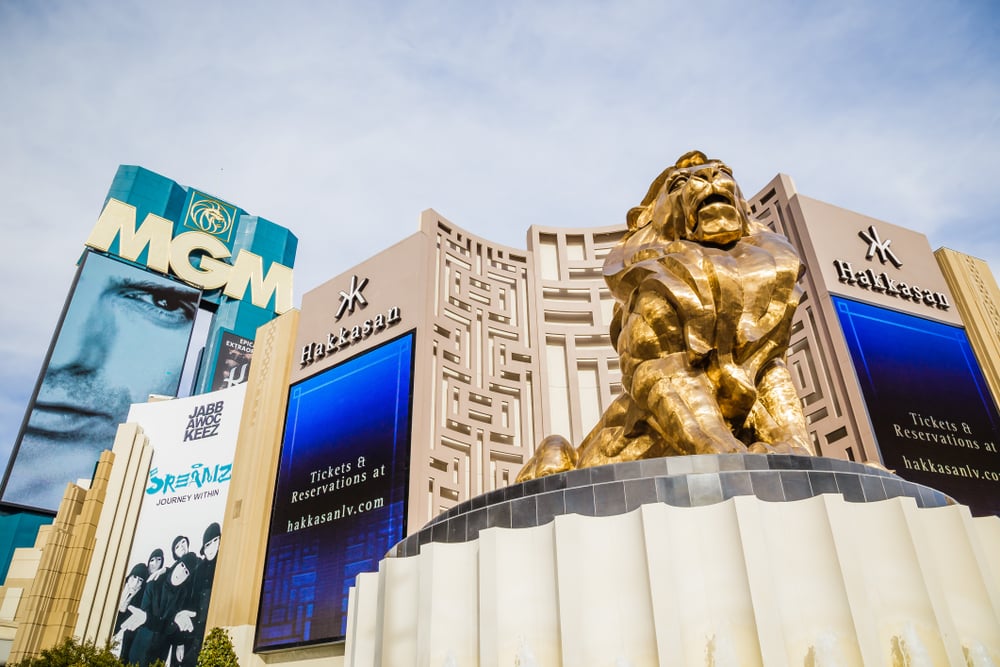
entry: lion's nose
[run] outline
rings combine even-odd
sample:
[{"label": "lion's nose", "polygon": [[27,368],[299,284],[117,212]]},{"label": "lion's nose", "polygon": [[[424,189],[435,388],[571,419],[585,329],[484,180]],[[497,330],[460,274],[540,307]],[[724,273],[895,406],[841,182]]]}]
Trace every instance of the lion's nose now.
[{"label": "lion's nose", "polygon": [[713,163],[711,164],[706,164],[703,169],[699,170],[696,174],[701,178],[710,182],[716,179],[719,172],[719,167]]}]

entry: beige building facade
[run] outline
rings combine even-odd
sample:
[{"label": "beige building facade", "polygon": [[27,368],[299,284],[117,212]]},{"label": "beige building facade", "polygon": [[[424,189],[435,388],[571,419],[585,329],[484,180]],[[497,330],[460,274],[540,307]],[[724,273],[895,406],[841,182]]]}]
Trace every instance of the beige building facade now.
[{"label": "beige building facade", "polygon": [[749,201],[757,217],[790,238],[798,249],[808,270],[801,281],[806,293],[796,315],[788,360],[817,451],[824,456],[881,463],[908,479],[937,488],[972,506],[974,514],[996,514],[1000,468],[995,449],[1000,423],[996,408],[996,366],[992,352],[1000,345],[997,325],[990,313],[996,298],[996,285],[984,262],[946,250],[933,253],[925,235],[798,194],[789,176],[779,175]]},{"label": "beige building facade", "polygon": [[[608,334],[613,303],[602,276],[603,259],[625,232],[624,224],[590,229],[530,227],[525,249],[506,247],[465,231],[433,210],[422,212],[418,232],[303,295],[302,310],[286,313],[259,329],[247,388],[208,623],[231,631],[243,665],[343,662],[344,643],[325,643],[257,654],[253,653],[267,541],[290,387],[412,331],[414,337],[406,518],[402,536],[414,533],[440,513],[481,494],[509,486],[542,437],[559,433],[578,445],[621,390],[619,363]],[[881,463],[882,459],[872,418],[838,311],[837,298],[854,300],[953,327],[964,325],[981,359],[998,357],[997,288],[986,265],[939,251],[942,273],[923,235],[800,196],[790,178],[780,174],[748,201],[757,217],[796,244],[809,270],[802,279],[805,294],[794,322],[788,362],[817,452],[826,457]],[[107,636],[130,542],[129,531],[150,455],[140,433],[128,432],[117,445],[103,514],[92,519],[99,544],[74,589],[75,615],[60,622],[66,631],[102,642]],[[852,578],[848,591],[830,592],[840,601],[848,624],[862,593]],[[19,603],[9,593],[0,610],[27,622],[24,592]],[[845,531],[846,510],[814,502],[809,512],[829,513]],[[913,510],[895,507],[882,514],[913,523]],[[995,393],[999,375],[993,363],[982,364]],[[740,508],[754,526],[762,509]],[[954,645],[936,649],[953,657]],[[838,543],[857,545],[846,533]],[[54,570],[70,573],[71,567],[64,562]],[[969,525],[960,516],[947,525]],[[970,558],[983,552],[973,545]]]}]

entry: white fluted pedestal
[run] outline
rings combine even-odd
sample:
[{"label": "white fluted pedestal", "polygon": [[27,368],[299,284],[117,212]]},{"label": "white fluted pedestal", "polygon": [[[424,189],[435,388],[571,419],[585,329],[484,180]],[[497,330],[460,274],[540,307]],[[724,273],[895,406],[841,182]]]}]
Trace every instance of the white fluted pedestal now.
[{"label": "white fluted pedestal", "polygon": [[[743,477],[731,485],[722,482],[730,472],[746,472],[753,492],[774,481],[768,474],[785,463],[768,457],[769,469],[731,470],[731,460],[708,471],[653,474],[657,496],[670,497],[677,487],[663,479],[685,477],[686,508],[647,498],[630,509],[627,481],[648,478],[629,473],[620,481],[598,473],[590,486],[622,482],[626,497],[620,511],[607,517],[564,513],[548,518],[540,496],[562,490],[564,511],[583,494],[571,480],[559,490],[535,483],[534,491],[495,495],[492,503],[472,503],[432,523],[382,561],[379,572],[360,575],[352,593],[345,662],[355,667],[448,666],[514,666],[767,665],[952,665],[956,667],[1000,665],[1000,519],[971,517],[967,508],[918,489],[905,495],[847,499],[848,493],[828,492],[819,477],[809,484],[810,494],[795,490],[802,462],[794,459],[795,474],[778,480],[784,499],[764,500],[755,492],[716,498],[713,473],[722,496],[744,487]],[[472,513],[505,503],[513,504],[494,513],[495,523],[508,516],[510,525],[469,529]],[[883,490],[896,488],[895,477],[879,471]],[[530,523],[523,508],[533,505],[536,525],[515,528],[516,523]],[[466,515],[463,540],[450,521]],[[592,497],[617,497],[604,488]],[[869,474],[859,466],[854,475]]]}]

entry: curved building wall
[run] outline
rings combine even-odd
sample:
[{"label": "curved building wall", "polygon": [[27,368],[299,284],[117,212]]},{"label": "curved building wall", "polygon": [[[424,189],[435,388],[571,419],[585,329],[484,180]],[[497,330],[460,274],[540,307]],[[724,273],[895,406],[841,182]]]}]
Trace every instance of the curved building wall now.
[{"label": "curved building wall", "polygon": [[[511,484],[538,442],[548,434],[559,434],[578,444],[621,390],[619,363],[608,334],[613,302],[602,276],[604,258],[626,230],[623,225],[586,229],[565,229],[531,226],[526,251],[497,244],[462,229],[431,209],[421,215],[421,231],[432,239],[434,275],[430,329],[432,366],[430,382],[432,401],[430,432],[414,439],[411,482],[429,495],[423,522],[463,500]],[[420,442],[427,442],[427,462],[421,462]]]},{"label": "curved building wall", "polygon": [[626,231],[623,225],[586,229],[573,229],[532,226],[528,233],[528,244],[535,281],[532,314],[538,336],[540,410],[536,441],[550,434],[560,434],[578,445],[597,422],[604,411],[621,391],[621,377],[618,355],[611,345],[609,333],[614,301],[603,278],[602,269],[605,257]]},{"label": "curved building wall", "polygon": [[[427,521],[458,502],[511,483],[532,451],[536,429],[533,416],[538,413],[536,390],[538,361],[529,308],[532,295],[529,255],[524,251],[497,244],[463,230],[431,209],[421,214],[421,231],[432,240],[434,268],[431,320],[428,325],[431,342],[431,408],[430,433],[415,433],[410,483],[427,491],[426,515],[409,521],[411,527]],[[426,441],[427,459],[419,458],[421,441]]]},{"label": "curved building wall", "polygon": [[752,665],[757,667],[780,665],[995,665],[999,654],[1000,579],[986,555],[1000,546],[1000,523],[994,518],[972,518],[965,507],[918,508],[913,499],[898,497],[871,503],[846,502],[840,495],[825,494],[793,502],[770,502],[744,495],[701,508],[646,504],[628,513],[603,518],[565,514],[543,525],[521,529],[485,528],[474,541],[450,544],[428,543],[416,557],[383,559],[378,573],[359,574],[351,605],[354,620],[346,642],[344,664],[353,667],[397,665]]},{"label": "curved building wall", "polygon": [[[433,352],[433,421],[425,479],[420,479],[415,457],[413,483],[426,486],[429,499],[425,520],[463,500],[511,483],[538,441],[555,433],[578,445],[622,389],[619,361],[608,334],[614,303],[601,272],[606,255],[625,233],[624,224],[592,228],[529,227],[526,252],[496,244],[470,233],[429,209],[422,215],[421,230],[434,239]],[[788,361],[816,450],[824,456],[860,461],[880,459],[869,424],[854,406],[864,405],[845,351],[827,324],[835,319],[816,275],[809,272],[799,282],[805,291],[793,325]],[[811,241],[791,200],[798,194],[790,177],[780,174],[749,200],[755,217],[789,238],[809,264]]]}]

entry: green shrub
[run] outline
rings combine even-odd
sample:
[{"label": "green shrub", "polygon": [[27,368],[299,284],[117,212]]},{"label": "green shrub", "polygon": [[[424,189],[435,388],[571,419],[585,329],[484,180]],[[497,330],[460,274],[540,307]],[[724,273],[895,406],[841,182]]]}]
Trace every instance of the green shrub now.
[{"label": "green shrub", "polygon": [[197,667],[240,667],[232,640],[227,631],[216,626],[210,630],[205,637],[197,661]]},{"label": "green shrub", "polygon": [[71,637],[65,639],[62,643],[52,648],[43,650],[40,654],[24,658],[19,663],[8,663],[8,667],[126,667],[122,661],[112,653],[109,646],[98,647],[94,642],[89,640],[81,642]]}]

